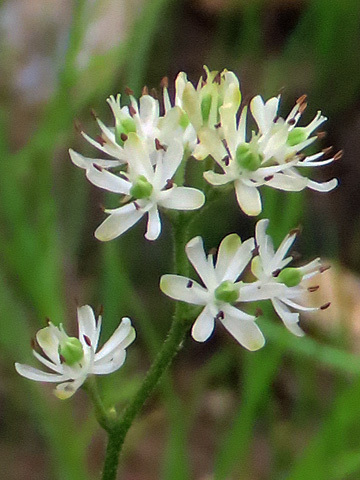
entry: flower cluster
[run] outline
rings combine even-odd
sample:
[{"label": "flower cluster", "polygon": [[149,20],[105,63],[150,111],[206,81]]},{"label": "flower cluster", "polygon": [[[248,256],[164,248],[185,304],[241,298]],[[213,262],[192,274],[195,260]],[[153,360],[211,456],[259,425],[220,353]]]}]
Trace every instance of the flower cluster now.
[{"label": "flower cluster", "polygon": [[[248,136],[248,106],[241,107],[240,81],[232,71],[212,72],[205,67],[205,74],[194,87],[183,71],[176,78],[174,101],[169,96],[167,78],[162,81],[163,96],[161,102],[144,89],[138,102],[128,89],[130,103],[122,107],[120,94],[107,100],[114,117],[114,126],[108,127],[95,115],[101,134],[95,140],[80,129],[84,138],[107,158],[88,158],[70,149],[69,153],[73,163],[85,171],[86,178],[94,185],[106,191],[121,195],[118,208],[104,210],[109,215],[95,231],[96,238],[102,241],[112,240],[125,232],[147,215],[146,240],[156,240],[162,231],[159,209],[193,211],[203,207],[205,194],[197,188],[184,185],[186,162],[190,155],[203,164],[202,174],[209,188],[230,184],[234,186],[237,201],[242,211],[250,216],[257,216],[263,210],[259,187],[266,186],[285,191],[300,191],[306,188],[326,193],[337,186],[336,178],[320,184],[301,174],[301,169],[326,165],[341,157],[341,151],[328,159],[329,148],[308,156],[303,152],[318,138],[314,131],[327,119],[319,112],[307,126],[297,126],[307,105],[305,96],[300,97],[286,119],[279,115],[280,96],[265,101],[258,95],[250,103],[250,112],[257,128]],[[201,342],[207,340],[213,332],[216,321],[220,321],[239,343],[249,350],[256,350],[264,346],[264,337],[256,322],[256,317],[243,310],[243,304],[268,299],[287,328],[296,335],[303,335],[299,322],[299,312],[326,309],[329,304],[314,308],[301,305],[304,292],[317,290],[317,285],[308,286],[307,280],[325,270],[318,258],[300,267],[289,267],[292,257],[287,255],[296,237],[296,232],[289,233],[276,251],[266,231],[270,220],[262,219],[256,224],[255,237],[242,242],[237,234],[230,234],[221,241],[216,260],[212,254],[206,256],[202,238],[198,236],[189,241],[185,248],[187,256],[200,278],[201,284],[188,277],[173,274],[163,275],[160,282],[161,291],[173,299],[202,307],[192,327],[192,338]],[[57,397],[68,398],[82,385],[89,374],[106,374],[117,370],[124,362],[127,348],[136,336],[129,318],[124,318],[108,342],[97,352],[102,317],[96,319],[89,305],[78,308],[79,338],[68,336],[61,325],[57,327],[50,323],[38,332],[36,340],[44,355],[33,350],[34,357],[55,373],[47,373],[27,365],[15,364],[19,374],[33,380],[59,383],[55,390]],[[240,277],[249,264],[254,280],[246,284]]]},{"label": "flower cluster", "polygon": [[72,150],[70,154],[73,163],[85,170],[88,180],[98,187],[122,195],[122,205],[118,208],[104,211],[110,215],[95,232],[95,236],[102,241],[111,240],[128,230],[144,215],[148,215],[146,238],[151,241],[157,239],[161,231],[159,208],[181,210],[195,210],[200,208],[205,200],[204,194],[198,189],[176,185],[173,180],[177,170],[189,154],[199,160],[211,157],[214,161],[214,169],[204,171],[204,177],[209,184],[216,186],[234,184],[238,204],[247,215],[256,216],[262,211],[262,205],[259,189],[262,185],[286,191],[298,191],[308,188],[322,192],[331,191],[337,184],[336,178],[320,184],[300,174],[301,168],[322,166],[340,158],[341,152],[332,157],[320,159],[328,154],[329,149],[309,156],[304,155],[303,150],[314,142],[318,136],[311,134],[327,119],[319,112],[307,126],[299,128],[298,123],[307,106],[306,96],[300,97],[285,120],[278,115],[280,97],[274,97],[265,102],[259,95],[250,102],[250,110],[257,127],[257,132],[253,131],[251,138],[247,138],[247,107],[241,108],[241,96],[239,82],[235,74],[226,70],[220,73],[210,71],[205,67],[206,78],[201,77],[195,89],[184,72],[180,73],[175,82],[175,98],[172,104],[168,91],[168,79],[163,79],[163,115],[160,114],[160,101],[151,96],[145,87],[138,103],[130,90],[130,105],[121,107],[120,96],[107,98],[114,117],[114,127],[108,127],[96,116],[97,122],[101,130],[101,136],[94,140],[81,130],[82,135],[94,146],[112,158],[108,159],[87,158]]},{"label": "flower cluster", "polygon": [[[202,285],[187,277],[169,274],[161,277],[160,288],[165,294],[173,299],[204,307],[192,328],[192,337],[199,342],[207,340],[214,330],[215,321],[219,320],[241,345],[250,350],[256,350],[263,347],[265,340],[256,322],[256,316],[248,314],[238,307],[240,303],[264,300],[271,300],[276,312],[290,331],[296,335],[301,336],[303,332],[298,325],[299,319],[299,311],[314,311],[327,308],[330,304],[315,308],[307,307],[298,303],[306,291],[316,291],[317,286],[306,287],[306,281],[313,276],[326,270],[317,259],[301,267],[287,267],[293,258],[286,256],[296,237],[296,233],[287,235],[275,253],[271,238],[265,233],[269,221],[264,219],[257,222],[255,238],[251,238],[242,243],[238,235],[232,234],[225,237],[220,244],[215,264],[213,254],[205,255],[202,239],[198,237],[193,238],[186,246],[186,255],[202,281]],[[251,283],[244,283],[239,278],[251,260],[251,271],[257,279]],[[292,313],[288,307],[296,311]]]}]

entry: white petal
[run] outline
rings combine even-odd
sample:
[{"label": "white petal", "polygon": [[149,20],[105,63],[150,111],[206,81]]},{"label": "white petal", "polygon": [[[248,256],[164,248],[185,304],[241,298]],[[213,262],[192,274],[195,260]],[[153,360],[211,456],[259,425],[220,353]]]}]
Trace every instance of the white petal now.
[{"label": "white petal", "polygon": [[139,100],[140,114],[140,119],[143,124],[153,124],[157,121],[159,113],[159,102],[149,95],[142,95]]},{"label": "white petal", "polygon": [[168,146],[163,158],[163,181],[166,182],[166,180],[171,179],[174,175],[180,164],[182,160],[184,151],[184,147],[178,140],[174,139]]},{"label": "white petal", "polygon": [[239,302],[249,302],[265,300],[270,299],[284,295],[287,287],[284,284],[278,283],[274,281],[266,283],[262,283],[261,281],[257,281],[249,284],[240,285],[240,289]]},{"label": "white petal", "polygon": [[202,238],[198,236],[189,241],[186,246],[185,249],[189,260],[197,272],[204,283],[205,286],[209,287],[209,284],[215,283],[215,276],[214,269],[208,261],[205,255],[204,249],[203,242]]},{"label": "white petal", "polygon": [[36,337],[37,342],[48,358],[55,364],[59,364],[59,357],[58,353],[59,343],[59,332],[58,328],[51,324],[49,326],[42,329],[37,332]]},{"label": "white petal", "polygon": [[176,275],[166,274],[161,277],[160,282],[160,288],[162,292],[171,298],[196,305],[204,305],[208,302],[209,295],[208,291],[201,286],[196,282],[187,277]]},{"label": "white petal", "polygon": [[[201,145],[206,149],[207,155],[211,155],[217,163],[221,164],[222,159],[228,154],[221,140],[216,132],[207,128],[202,128],[198,134]],[[202,157],[204,154],[202,151]]]},{"label": "white petal", "polygon": [[42,382],[58,382],[64,380],[64,375],[56,374],[45,372],[31,366],[17,363],[15,363],[15,367],[17,372],[22,376],[29,379]]},{"label": "white petal", "polygon": [[157,239],[161,232],[161,222],[157,205],[154,205],[148,212],[148,216],[147,231],[144,237],[148,240],[153,241]]},{"label": "white petal", "polygon": [[160,192],[158,203],[161,206],[165,208],[179,210],[194,210],[202,207],[205,201],[205,197],[202,191],[194,188],[188,187],[174,187],[170,189]]},{"label": "white petal", "polygon": [[117,209],[117,213],[111,213],[107,219],[97,228],[95,232],[95,236],[98,240],[103,241],[108,241],[113,239],[119,236],[133,226],[136,222],[140,220],[144,213],[140,210],[136,210],[136,209],[133,203],[129,205],[133,206],[132,210],[125,213],[121,212],[122,208]]},{"label": "white petal", "polygon": [[220,320],[224,326],[235,339],[244,347],[251,351],[257,350],[263,347],[265,343],[264,337],[261,331],[255,322],[255,318],[236,308],[228,305],[224,309],[224,318]]},{"label": "white petal", "polygon": [[219,246],[217,257],[216,268],[216,273],[219,280],[223,279],[226,272],[233,260],[233,258],[241,245],[241,239],[237,234],[233,233],[234,234],[227,235],[221,242]]},{"label": "white petal", "polygon": [[124,146],[126,157],[128,161],[129,167],[134,176],[144,175],[151,184],[154,173],[153,168],[150,160],[149,155],[144,144],[137,134],[130,132]]},{"label": "white petal", "polygon": [[289,175],[285,173],[276,173],[271,180],[266,181],[265,185],[278,189],[285,191],[300,191],[304,189],[308,184],[308,179],[304,177],[298,176]]},{"label": "white petal", "polygon": [[107,143],[100,143],[97,141],[93,139],[84,132],[81,132],[82,136],[92,145],[99,150],[119,160],[121,164],[126,163],[126,159],[124,153],[124,149],[119,145],[115,144],[115,145]]},{"label": "white petal", "polygon": [[110,354],[112,355],[116,349],[120,349],[124,350],[135,338],[135,330],[132,326],[129,318],[125,317],[109,339],[103,346],[95,356],[94,362],[96,363]]},{"label": "white petal", "polygon": [[299,313],[295,312],[291,312],[285,304],[278,299],[272,299],[272,303],[276,312],[282,320],[287,329],[297,336],[303,336],[304,333],[298,325],[299,319]]},{"label": "white petal", "polygon": [[191,334],[194,340],[199,342],[203,342],[207,340],[213,332],[215,325],[214,315],[212,313],[211,308],[207,305],[200,314],[195,321],[192,328]]},{"label": "white petal", "polygon": [[63,368],[61,364],[59,363],[56,364],[50,361],[44,357],[42,356],[34,350],[32,352],[36,359],[42,363],[44,365],[51,370],[55,371],[56,373],[63,374]]},{"label": "white petal", "polygon": [[229,263],[228,267],[224,273],[222,280],[229,280],[234,282],[239,276],[243,271],[251,259],[252,257],[252,253],[255,247],[255,243],[253,238],[250,238],[243,243],[237,250],[234,255],[231,262]]},{"label": "white petal", "polygon": [[96,351],[98,343],[100,332],[97,326],[94,313],[92,309],[89,305],[85,305],[77,308],[77,314],[79,333],[79,339],[83,344],[87,345],[87,341],[84,339],[84,335],[90,341],[92,350]]},{"label": "white petal", "polygon": [[105,358],[96,363],[93,367],[91,373],[101,375],[108,374],[112,373],[120,368],[123,364],[126,358],[126,350],[120,349],[115,352],[113,352],[111,358]]},{"label": "white petal", "polygon": [[70,398],[78,389],[84,382],[86,378],[86,376],[84,376],[74,381],[67,382],[59,384],[54,391],[54,393],[59,399],[64,400]]},{"label": "white petal", "polygon": [[86,157],[71,149],[69,149],[69,153],[72,161],[75,165],[81,168],[86,169],[90,167],[91,165],[95,164],[100,166],[104,168],[109,168],[118,166],[123,163],[118,160],[109,160],[96,158],[92,158]]},{"label": "white petal", "polygon": [[211,184],[216,186],[220,185],[224,185],[232,181],[233,181],[233,179],[231,175],[225,174],[227,173],[223,174],[216,173],[212,171],[207,171],[203,173],[203,175],[207,182]]},{"label": "white petal", "polygon": [[338,180],[335,178],[331,180],[326,182],[320,183],[310,180],[308,180],[307,187],[311,189],[320,192],[328,192],[334,189],[338,184]]},{"label": "white petal", "polygon": [[128,181],[100,167],[100,169],[93,165],[90,165],[86,171],[86,176],[91,183],[100,188],[116,193],[128,195],[130,193],[131,183]]},{"label": "white petal", "polygon": [[237,200],[239,205],[243,212],[250,216],[256,216],[260,214],[262,210],[262,206],[260,194],[256,187],[251,187],[246,185],[238,179],[235,183],[235,188]]}]

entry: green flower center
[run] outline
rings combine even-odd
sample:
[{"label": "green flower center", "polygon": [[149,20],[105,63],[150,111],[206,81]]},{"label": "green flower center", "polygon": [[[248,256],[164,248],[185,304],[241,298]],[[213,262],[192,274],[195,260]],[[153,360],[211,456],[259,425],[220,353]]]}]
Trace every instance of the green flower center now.
[{"label": "green flower center", "polygon": [[305,128],[301,127],[295,127],[294,129],[289,132],[287,140],[287,145],[292,146],[298,145],[299,144],[306,140],[308,136]]},{"label": "green flower center", "polygon": [[237,300],[239,296],[239,287],[237,286],[232,282],[228,280],[223,282],[216,288],[215,292],[215,296],[216,300],[223,302],[230,303],[235,303]]},{"label": "green flower center", "polygon": [[241,169],[244,169],[252,171],[256,171],[260,167],[261,163],[261,155],[260,155],[252,150],[249,144],[244,143],[238,146],[236,152],[236,161],[238,165]]},{"label": "green flower center", "polygon": [[179,124],[184,131],[190,123],[190,121],[187,114],[184,111],[181,115],[179,122]]},{"label": "green flower center", "polygon": [[72,337],[68,337],[65,343],[59,346],[59,353],[63,358],[66,364],[71,366],[78,362],[83,358],[84,354],[82,345],[78,338]]},{"label": "green flower center", "polygon": [[121,137],[123,134],[127,135],[132,132],[136,132],[136,125],[133,119],[131,118],[126,118],[120,121],[116,121],[115,132],[115,138],[117,143],[122,146],[124,142],[123,141]]},{"label": "green flower center", "polygon": [[136,199],[141,199],[148,198],[150,197],[153,190],[153,187],[151,183],[147,180],[145,176],[142,175],[138,177],[136,181],[133,185],[130,190],[130,194]]},{"label": "green flower center", "polygon": [[281,283],[285,284],[288,287],[293,287],[299,285],[302,280],[303,276],[298,268],[284,268],[277,277],[277,280]]}]

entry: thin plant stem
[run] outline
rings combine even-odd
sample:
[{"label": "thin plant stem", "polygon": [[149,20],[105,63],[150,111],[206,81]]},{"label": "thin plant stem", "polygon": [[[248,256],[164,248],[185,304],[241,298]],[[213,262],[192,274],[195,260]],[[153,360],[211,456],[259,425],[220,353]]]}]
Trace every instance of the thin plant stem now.
[{"label": "thin plant stem", "polygon": [[[104,427],[108,432],[108,441],[103,472],[102,476],[102,480],[115,480],[117,472],[120,454],[126,435],[134,420],[146,401],[153,392],[160,379],[180,349],[189,328],[191,324],[189,320],[190,311],[187,305],[181,302],[177,302],[172,324],[169,333],[153,363],[148,371],[142,384],[131,402],[117,421],[108,429]],[[180,213],[173,219],[174,239],[174,257],[175,271],[182,274],[186,273],[188,268],[188,263],[185,254],[185,245],[187,240],[189,217]],[[107,421],[103,424],[108,426]]]}]

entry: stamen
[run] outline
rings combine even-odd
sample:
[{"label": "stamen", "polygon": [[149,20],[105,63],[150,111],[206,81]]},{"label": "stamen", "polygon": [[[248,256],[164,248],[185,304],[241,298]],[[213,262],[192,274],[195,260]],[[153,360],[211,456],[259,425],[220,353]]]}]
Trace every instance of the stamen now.
[{"label": "stamen", "polygon": [[296,101],[296,104],[300,104],[300,105],[304,103],[307,99],[307,95],[305,94],[301,95]]},{"label": "stamen", "polygon": [[215,322],[216,320],[220,320],[224,319],[224,313],[223,311],[219,311],[215,317],[214,318]]},{"label": "stamen", "polygon": [[102,137],[99,135],[97,135],[95,139],[101,146],[104,146],[106,144],[106,140]]},{"label": "stamen", "polygon": [[318,131],[320,132],[316,132],[316,137],[317,135],[318,139],[322,139],[326,137],[327,136],[327,132],[323,131]]},{"label": "stamen", "polygon": [[100,166],[94,163],[93,162],[93,167],[100,172],[104,171],[102,170],[104,169]]},{"label": "stamen", "polygon": [[144,86],[142,89],[142,95],[149,95],[149,91],[147,86]]},{"label": "stamen", "polygon": [[160,83],[160,86],[163,88],[168,88],[169,81],[167,76],[163,77]]},{"label": "stamen", "polygon": [[329,302],[325,304],[320,307],[321,310],[324,310],[328,308],[331,304],[331,302]]},{"label": "stamen", "polygon": [[81,134],[83,131],[82,125],[80,121],[77,119],[75,119],[74,122],[74,127],[76,132]]},{"label": "stamen", "polygon": [[278,277],[281,271],[281,269],[278,269],[272,272],[272,276],[276,278],[277,277]]},{"label": "stamen", "polygon": [[303,113],[307,107],[308,106],[307,102],[302,103],[299,107],[299,113],[302,114],[303,114]]},{"label": "stamen", "polygon": [[220,84],[221,80],[221,76],[219,71],[215,76],[213,80],[213,84],[214,83]]},{"label": "stamen", "polygon": [[158,138],[155,138],[155,142],[156,150],[162,150],[166,151],[168,149],[163,145],[161,144]]},{"label": "stamen", "polygon": [[139,204],[135,201],[133,202],[136,210],[140,210],[141,206],[140,208]]},{"label": "stamen", "polygon": [[334,154],[333,160],[336,161],[340,160],[343,156],[343,150],[338,151],[335,155]]},{"label": "stamen", "polygon": [[263,312],[261,308],[257,307],[255,311],[255,317],[257,318],[263,315]]},{"label": "stamen", "polygon": [[125,89],[125,94],[129,96],[134,95],[134,92],[130,87],[126,86]]},{"label": "stamen", "polygon": [[193,281],[191,280],[189,280],[186,286],[186,288],[191,288],[193,285]]},{"label": "stamen", "polygon": [[330,154],[333,149],[333,146],[332,146],[322,149],[323,155],[326,156]]},{"label": "stamen", "polygon": [[296,123],[296,119],[294,118],[290,119],[286,122],[290,125],[294,125]]},{"label": "stamen", "polygon": [[172,179],[167,179],[165,187],[165,190],[171,189],[173,187],[174,183]]},{"label": "stamen", "polygon": [[91,109],[90,113],[94,120],[96,121],[98,117],[98,116],[95,110],[93,109]]},{"label": "stamen", "polygon": [[221,160],[224,162],[225,166],[229,166],[230,160],[230,159],[229,155],[227,155]]},{"label": "stamen", "polygon": [[323,273],[331,268],[331,266],[329,265],[325,266],[321,266],[319,269],[319,273]]},{"label": "stamen", "polygon": [[264,178],[265,181],[269,181],[273,179],[274,177],[274,175],[270,175],[265,177]]},{"label": "stamen", "polygon": [[150,92],[150,94],[156,101],[158,98],[158,93],[156,89],[154,88],[152,88]]},{"label": "stamen", "polygon": [[128,138],[128,137],[125,133],[121,133],[120,137],[123,142],[125,142]]},{"label": "stamen", "polygon": [[136,111],[134,107],[131,105],[128,106],[129,113],[131,116],[132,117],[136,115]]},{"label": "stamen", "polygon": [[220,122],[214,125],[215,130],[216,129],[220,128],[221,126],[221,122]]},{"label": "stamen", "polygon": [[84,340],[86,344],[90,347],[92,346],[90,338],[86,335],[83,335]]},{"label": "stamen", "polygon": [[59,354],[60,364],[61,362],[61,364],[66,362],[66,361],[63,355]]},{"label": "stamen", "polygon": [[276,115],[273,120],[273,123],[277,123],[278,119],[279,121],[280,116],[278,115]]}]

